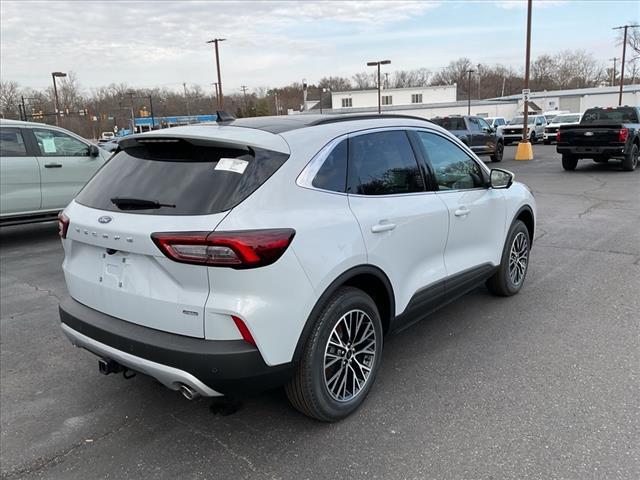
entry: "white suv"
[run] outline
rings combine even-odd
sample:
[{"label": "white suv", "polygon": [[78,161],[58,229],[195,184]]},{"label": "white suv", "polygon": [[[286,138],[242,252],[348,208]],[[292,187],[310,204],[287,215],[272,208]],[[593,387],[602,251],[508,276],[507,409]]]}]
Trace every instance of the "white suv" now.
[{"label": "white suv", "polygon": [[102,374],[129,370],[146,374],[188,397],[240,394],[283,384],[293,405],[307,415],[325,421],[336,421],[356,410],[371,389],[381,361],[384,336],[426,316],[440,306],[485,282],[491,291],[505,297],[519,292],[525,280],[535,225],[535,202],[528,188],[514,181],[511,173],[498,169],[490,170],[463,143],[443,129],[422,119],[392,115],[350,116],[303,115],[237,120],[151,132],[121,140],[120,150],[88,184],[60,216],[60,232],[65,251],[64,272],[70,296],[60,304],[62,328],[73,344],[99,355]]}]

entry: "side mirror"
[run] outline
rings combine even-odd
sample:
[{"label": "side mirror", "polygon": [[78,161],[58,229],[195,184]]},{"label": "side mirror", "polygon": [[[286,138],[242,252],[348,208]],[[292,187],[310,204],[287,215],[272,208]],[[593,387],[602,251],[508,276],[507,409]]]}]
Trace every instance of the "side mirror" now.
[{"label": "side mirror", "polygon": [[491,133],[492,131],[491,127],[484,127],[483,126],[482,131],[486,133]]},{"label": "side mirror", "polygon": [[93,144],[89,146],[89,156],[93,157],[97,157],[99,154],[99,149],[95,144],[94,146]]},{"label": "side mirror", "polygon": [[498,189],[506,189],[510,187],[513,182],[515,177],[513,173],[509,171],[501,169],[495,168],[490,171],[490,184],[491,188]]}]

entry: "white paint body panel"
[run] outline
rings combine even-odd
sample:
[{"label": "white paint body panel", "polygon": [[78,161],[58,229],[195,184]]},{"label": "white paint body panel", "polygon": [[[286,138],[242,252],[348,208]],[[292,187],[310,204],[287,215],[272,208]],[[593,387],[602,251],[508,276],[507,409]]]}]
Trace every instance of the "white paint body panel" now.
[{"label": "white paint body panel", "polygon": [[[258,144],[292,152],[290,158],[259,188],[231,211],[213,215],[191,216],[166,216],[99,211],[72,202],[64,211],[71,220],[67,239],[63,240],[66,256],[63,267],[70,295],[87,306],[130,322],[169,332],[209,339],[228,340],[241,338],[230,315],[241,318],[251,333],[267,365],[277,365],[291,361],[302,331],[318,299],[337,277],[355,266],[373,265],[381,269],[390,280],[395,294],[396,314],[400,314],[416,291],[452,274],[483,263],[498,265],[508,227],[519,208],[528,204],[535,210],[535,203],[527,188],[517,183],[507,190],[478,189],[458,192],[413,194],[371,198],[327,192],[297,185],[296,180],[314,155],[334,139],[351,132],[384,127],[425,128],[442,133],[460,146],[458,141],[438,127],[413,120],[382,119],[343,122],[289,131],[280,136],[245,128],[208,126],[186,127],[183,135],[209,137],[221,134],[224,141],[239,142],[251,135]],[[265,267],[245,270],[180,264],[165,258],[152,241],[150,233],[166,231],[225,231],[264,228],[294,228],[296,233],[291,245],[277,262]],[[370,227],[384,219],[397,225],[394,230],[373,234]],[[463,204],[472,211],[464,220],[455,216],[455,210]],[[145,135],[182,135],[179,128]],[[114,219],[104,226],[97,221],[103,214]],[[102,256],[108,247],[118,249],[117,254]],[[122,268],[111,266],[125,258]],[[184,309],[198,314],[184,315]]]}]

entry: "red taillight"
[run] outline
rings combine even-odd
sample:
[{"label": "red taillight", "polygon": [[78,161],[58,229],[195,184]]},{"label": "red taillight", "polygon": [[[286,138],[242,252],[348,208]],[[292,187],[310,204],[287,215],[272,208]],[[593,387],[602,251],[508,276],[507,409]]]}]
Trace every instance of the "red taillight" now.
[{"label": "red taillight", "polygon": [[214,266],[224,266],[239,269],[262,267],[273,263],[279,259],[289,246],[295,234],[295,229],[266,229],[262,230],[230,231],[226,232],[194,232],[154,233],[150,236],[160,250],[168,257],[178,262]]},{"label": "red taillight", "polygon": [[619,134],[618,141],[622,143],[625,143],[628,137],[628,132],[629,134],[628,128],[623,128],[619,130]]},{"label": "red taillight", "polygon": [[58,221],[59,235],[62,239],[66,238],[67,233],[69,225],[69,218],[61,212],[58,216]]},{"label": "red taillight", "polygon": [[556,142],[559,143],[561,139],[561,131],[559,128],[557,131],[556,138]]},{"label": "red taillight", "polygon": [[231,315],[232,318],[242,337],[245,341],[255,346],[256,346],[256,343],[248,328],[244,322],[238,317]]}]

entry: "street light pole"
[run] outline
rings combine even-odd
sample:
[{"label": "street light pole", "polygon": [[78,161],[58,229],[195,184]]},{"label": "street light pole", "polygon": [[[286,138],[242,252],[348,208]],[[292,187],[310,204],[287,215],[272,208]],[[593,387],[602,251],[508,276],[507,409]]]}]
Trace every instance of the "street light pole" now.
[{"label": "street light pole", "polygon": [[466,72],[468,75],[468,115],[470,115],[471,99],[471,74],[475,72],[476,71],[472,69],[468,69]]},{"label": "street light pole", "polygon": [[626,55],[627,33],[628,28],[633,28],[640,27],[640,25],[625,25],[613,28],[615,30],[624,29],[623,42],[623,50],[621,62],[621,76],[620,80],[619,101],[619,106],[623,105],[622,104],[623,91],[624,79],[625,61]]},{"label": "street light pole", "polygon": [[60,113],[59,105],[59,101],[56,82],[56,77],[62,78],[67,76],[67,74],[62,72],[52,72],[51,74],[52,76],[54,92],[54,99],[55,121],[57,127],[59,124],[59,111]]},{"label": "street light pole", "polygon": [[152,131],[155,127],[155,123],[154,112],[153,106],[152,97],[150,94],[148,97],[150,104],[150,108],[152,127]]},{"label": "street light pole", "polygon": [[216,38],[205,42],[209,44],[213,43],[215,48],[216,66],[217,71],[218,97],[218,107],[221,111],[223,108],[223,104],[222,83],[221,78],[220,67],[219,54],[218,43],[227,40],[223,38]]},{"label": "street light pole", "polygon": [[378,114],[381,114],[381,65],[387,65],[392,62],[389,60],[384,60],[380,61],[367,62],[367,66],[377,66],[377,78],[378,100]]}]

